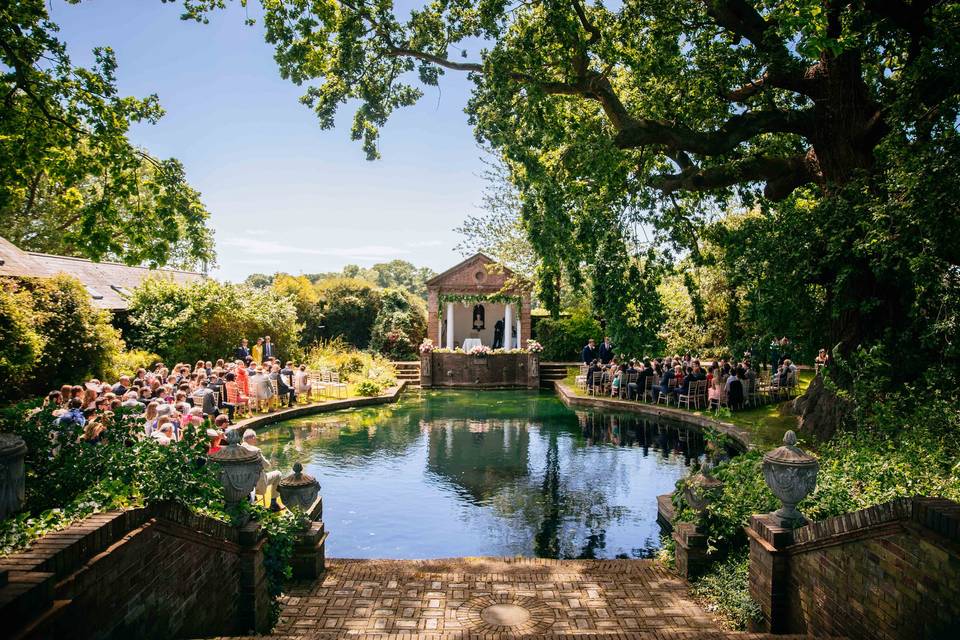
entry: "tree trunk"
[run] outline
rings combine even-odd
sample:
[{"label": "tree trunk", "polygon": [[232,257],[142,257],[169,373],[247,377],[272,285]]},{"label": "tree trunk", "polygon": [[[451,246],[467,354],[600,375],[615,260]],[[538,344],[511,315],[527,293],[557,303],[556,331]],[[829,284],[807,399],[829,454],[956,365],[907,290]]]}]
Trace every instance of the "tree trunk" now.
[{"label": "tree trunk", "polygon": [[821,441],[830,440],[850,413],[852,408],[849,400],[842,399],[833,391],[825,386],[822,375],[817,375],[810,384],[805,394],[795,399],[791,404],[792,412],[800,417],[800,432]]}]

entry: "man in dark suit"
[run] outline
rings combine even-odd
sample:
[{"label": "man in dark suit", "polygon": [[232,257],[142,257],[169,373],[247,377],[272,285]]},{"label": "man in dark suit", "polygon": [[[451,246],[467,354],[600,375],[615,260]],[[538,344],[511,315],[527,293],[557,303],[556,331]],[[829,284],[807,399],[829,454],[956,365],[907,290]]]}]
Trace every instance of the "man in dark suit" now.
[{"label": "man in dark suit", "polygon": [[614,357],[614,350],[609,336],[606,336],[600,346],[598,352],[598,357],[603,364],[608,364]]},{"label": "man in dark suit", "polygon": [[591,338],[581,352],[581,361],[585,364],[590,365],[593,361],[598,359],[598,353],[595,344],[595,340]]},{"label": "man in dark suit", "polygon": [[245,361],[250,355],[250,350],[248,347],[248,341],[245,337],[241,342],[241,344],[235,351],[235,359],[238,360]]},{"label": "man in dark suit", "polygon": [[276,353],[273,345],[270,336],[265,336],[264,340],[263,349],[263,356],[264,360],[272,357],[276,357]]},{"label": "man in dark suit", "polygon": [[282,405],[286,399],[288,406],[293,406],[295,402],[295,391],[293,377],[292,362],[287,362],[285,367],[281,369],[279,365],[274,365],[274,371],[270,377],[277,381],[277,387],[281,405]]}]

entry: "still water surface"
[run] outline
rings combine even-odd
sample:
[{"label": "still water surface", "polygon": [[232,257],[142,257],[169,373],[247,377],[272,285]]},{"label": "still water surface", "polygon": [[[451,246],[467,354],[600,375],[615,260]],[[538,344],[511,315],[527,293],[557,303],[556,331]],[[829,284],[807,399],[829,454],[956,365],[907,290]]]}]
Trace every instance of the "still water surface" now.
[{"label": "still water surface", "polygon": [[679,424],[649,420],[633,415],[569,409],[550,393],[507,391],[426,391],[405,393],[399,403],[318,415],[280,423],[260,433],[260,446],[276,468],[287,474],[296,460],[321,482],[329,556],[356,558],[432,558],[462,556],[530,556],[560,558],[649,557],[660,545],[655,496],[673,491],[676,480],[688,474],[691,462],[703,453],[702,435]]}]

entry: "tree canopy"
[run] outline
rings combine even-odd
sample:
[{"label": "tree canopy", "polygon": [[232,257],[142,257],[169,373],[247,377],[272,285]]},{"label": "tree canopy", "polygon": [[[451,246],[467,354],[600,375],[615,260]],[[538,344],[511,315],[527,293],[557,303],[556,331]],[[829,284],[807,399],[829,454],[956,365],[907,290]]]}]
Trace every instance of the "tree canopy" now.
[{"label": "tree canopy", "polygon": [[[766,217],[764,244],[776,253],[772,266],[819,288],[823,340],[847,353],[861,345],[882,342],[891,349],[921,342],[927,358],[956,343],[956,312],[944,311],[944,300],[957,300],[960,222],[949,203],[958,202],[957,129],[960,4],[945,1],[719,0],[654,0],[617,4],[563,0],[515,3],[502,0],[434,0],[401,16],[391,0],[274,1],[263,3],[266,35],[283,76],[306,87],[303,99],[328,129],[341,105],[356,105],[351,135],[376,159],[378,130],[395,110],[412,104],[447,71],[468,73],[475,87],[467,108],[476,136],[502,156],[518,193],[523,223],[537,256],[542,300],[555,307],[560,273],[590,276],[595,294],[615,289],[633,269],[654,268],[650,245],[696,257],[705,236],[734,243],[745,236],[722,233],[715,219],[730,207],[756,210]],[[198,19],[225,0],[185,0],[186,16]],[[656,233],[648,245],[634,235],[635,224],[648,225]],[[655,289],[648,283],[633,287],[640,296]],[[637,310],[624,307],[610,313],[626,317]],[[735,256],[753,248],[730,245]],[[611,255],[623,265],[611,269]]]},{"label": "tree canopy", "polygon": [[213,263],[213,234],[206,225],[210,215],[200,200],[200,194],[187,183],[183,166],[175,159],[160,160],[132,144],[127,136],[132,123],[155,123],[164,114],[156,94],[142,98],[120,96],[116,84],[117,59],[110,47],[95,48],[92,68],[74,67],[42,0],[22,0],[0,6],[0,225],[4,236],[25,249],[154,266],[170,265],[192,268]]}]

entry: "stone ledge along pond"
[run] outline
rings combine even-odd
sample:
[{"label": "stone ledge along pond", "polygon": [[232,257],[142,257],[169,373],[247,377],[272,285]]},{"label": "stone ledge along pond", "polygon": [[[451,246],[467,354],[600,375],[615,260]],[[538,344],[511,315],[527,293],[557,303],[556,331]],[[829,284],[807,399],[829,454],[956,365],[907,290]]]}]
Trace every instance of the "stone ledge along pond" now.
[{"label": "stone ledge along pond", "polygon": [[330,557],[420,559],[468,556],[516,556],[557,558],[647,558],[660,547],[656,496],[673,491],[676,481],[689,473],[691,464],[702,457],[705,442],[700,432],[683,424],[596,410],[570,410],[551,393],[531,391],[407,391],[395,404],[309,416],[279,423],[257,434],[265,456],[286,475],[297,460],[321,483]]}]

